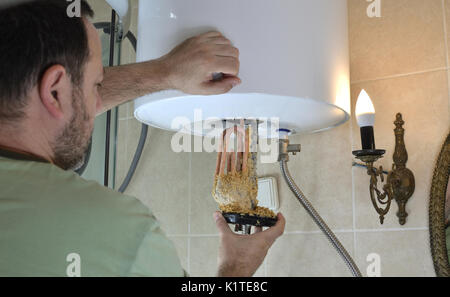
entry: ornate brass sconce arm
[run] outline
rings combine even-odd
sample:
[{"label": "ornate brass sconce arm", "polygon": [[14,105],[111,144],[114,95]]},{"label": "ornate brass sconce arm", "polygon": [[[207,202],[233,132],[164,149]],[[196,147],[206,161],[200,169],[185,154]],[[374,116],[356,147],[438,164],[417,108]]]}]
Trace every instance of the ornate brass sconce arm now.
[{"label": "ornate brass sconce arm", "polygon": [[384,216],[389,212],[392,199],[393,195],[392,186],[390,183],[385,183],[383,186],[383,193],[378,188],[378,178],[380,178],[382,184],[384,181],[384,177],[383,168],[381,167],[377,169],[373,167],[373,163],[367,163],[368,172],[367,172],[370,177],[370,195],[372,203],[378,214],[379,214],[380,222],[382,225],[384,222]]},{"label": "ornate brass sconce arm", "polygon": [[404,130],[403,125],[405,124],[399,112],[394,123],[396,127],[394,131],[396,140],[395,151],[393,157],[394,162],[392,169],[388,174],[387,179],[381,192],[378,188],[378,178],[384,183],[384,177],[383,168],[377,169],[374,167],[374,163],[385,154],[385,150],[365,150],[352,152],[356,157],[365,163],[368,169],[367,173],[370,177],[370,196],[373,205],[379,215],[380,223],[383,224],[385,215],[389,212],[391,202],[394,198],[398,205],[398,210],[397,215],[399,219],[399,223],[403,226],[406,222],[406,218],[408,215],[406,211],[406,203],[415,191],[415,181],[413,173],[406,166],[408,156],[404,140]]}]

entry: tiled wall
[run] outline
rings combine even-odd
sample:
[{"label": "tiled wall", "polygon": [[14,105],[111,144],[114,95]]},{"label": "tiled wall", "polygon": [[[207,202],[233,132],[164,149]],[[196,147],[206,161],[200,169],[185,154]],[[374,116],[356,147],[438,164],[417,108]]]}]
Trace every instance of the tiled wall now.
[{"label": "tiled wall", "polygon": [[[314,135],[292,137],[291,143],[302,143],[303,151],[288,163],[293,177],[354,258],[365,275],[368,263],[365,258],[371,253],[378,253],[381,257],[382,276],[435,276],[429,249],[428,220],[428,200],[433,169],[441,145],[450,127],[448,43],[450,28],[450,0],[382,0],[382,18],[368,18],[365,12],[369,3],[365,0],[349,0],[349,28],[351,55],[352,108],[362,87],[370,94],[378,113],[375,127],[377,147],[387,149],[388,155],[378,163],[388,170],[391,166],[394,146],[393,122],[397,112],[402,112],[406,123],[406,143],[409,155],[408,167],[413,170],[416,178],[416,192],[406,207],[409,214],[406,226],[400,226],[395,215],[398,206],[394,203],[384,225],[380,226],[377,215],[371,205],[368,189],[369,179],[364,169],[353,167],[351,151],[360,147],[359,129],[354,119],[337,129]],[[218,236],[212,217],[217,206],[210,195],[216,156],[208,153],[173,153],[170,149],[171,133],[151,128],[141,162],[127,193],[136,196],[150,208],[161,222],[164,229],[176,245],[183,266],[193,276],[213,276],[216,271]],[[281,179],[278,164],[258,166],[259,176],[274,176],[278,180],[281,209],[287,220],[285,235],[275,243],[256,275],[261,276],[350,276],[343,262],[289,191]],[[133,117],[133,104],[126,104],[120,108],[117,182],[121,182],[128,168],[139,137],[140,125]],[[123,61],[133,61],[134,56],[129,49],[124,51]]]}]

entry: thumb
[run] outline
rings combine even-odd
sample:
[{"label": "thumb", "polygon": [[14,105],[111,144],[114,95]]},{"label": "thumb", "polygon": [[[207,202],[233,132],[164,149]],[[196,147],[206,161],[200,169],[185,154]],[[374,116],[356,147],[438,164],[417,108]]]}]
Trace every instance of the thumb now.
[{"label": "thumb", "polygon": [[284,217],[280,212],[277,216],[277,221],[276,225],[263,232],[263,234],[264,234],[273,242],[284,233],[285,226],[286,222]]},{"label": "thumb", "polygon": [[218,229],[220,234],[223,235],[232,232],[228,225],[228,224],[225,219],[221,213],[217,211],[213,215],[214,219],[216,223],[217,229]]}]

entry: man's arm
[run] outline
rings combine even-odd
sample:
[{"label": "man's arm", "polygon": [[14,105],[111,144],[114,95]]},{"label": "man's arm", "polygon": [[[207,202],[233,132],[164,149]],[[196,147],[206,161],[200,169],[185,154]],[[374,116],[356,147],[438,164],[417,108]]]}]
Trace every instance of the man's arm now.
[{"label": "man's arm", "polygon": [[147,94],[164,90],[169,89],[162,65],[158,60],[146,62],[105,68],[105,74],[101,89],[100,90],[103,104],[103,108],[99,114],[107,111],[117,106]]},{"label": "man's arm", "polygon": [[[209,95],[226,93],[241,82],[237,76],[239,72],[239,50],[232,46],[231,42],[218,32],[209,32],[190,38],[182,43],[166,55],[159,59],[146,62],[107,68],[105,70],[105,77],[100,91],[103,103],[103,109],[101,113],[132,100],[151,93],[172,89],[179,90],[185,93],[200,95]],[[224,73],[223,79],[219,81],[213,81],[213,73]]]}]

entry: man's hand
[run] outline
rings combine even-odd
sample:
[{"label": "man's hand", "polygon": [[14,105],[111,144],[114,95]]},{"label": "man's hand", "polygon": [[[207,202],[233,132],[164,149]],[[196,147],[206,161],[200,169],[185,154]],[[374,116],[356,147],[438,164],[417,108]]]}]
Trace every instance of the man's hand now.
[{"label": "man's hand", "polygon": [[[179,45],[168,54],[158,59],[140,63],[105,68],[105,77],[100,92],[103,102],[103,108],[97,112],[100,114],[110,109],[134,99],[153,93],[170,89],[175,89],[191,95],[212,95],[226,93],[241,82],[238,76],[240,66],[238,49],[232,46],[230,41],[218,32],[209,32],[189,39]],[[223,79],[213,82],[213,74],[223,74]]]},{"label": "man's hand", "polygon": [[[168,87],[188,94],[199,95],[210,95],[226,93],[242,82],[238,77],[240,64],[239,61],[239,50],[232,46],[231,42],[227,39],[219,32],[214,31],[190,38],[179,45],[168,54],[159,59],[166,71]],[[213,81],[213,74],[218,73],[223,74],[223,78],[217,81]]]},{"label": "man's hand", "polygon": [[277,224],[269,229],[264,231],[260,228],[256,228],[255,234],[251,235],[239,235],[232,232],[223,216],[220,212],[214,212],[214,218],[220,234],[220,243],[218,265],[219,263],[218,274],[219,277],[251,277],[256,271],[262,263],[269,249],[278,237],[283,234],[285,226],[285,220],[282,214],[278,214],[278,220]]}]

